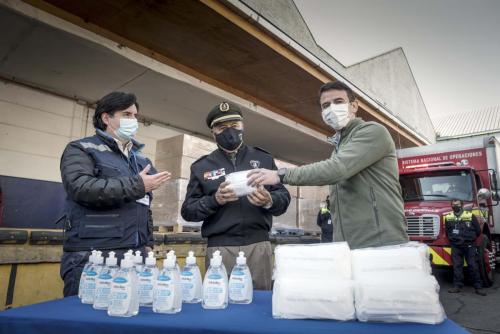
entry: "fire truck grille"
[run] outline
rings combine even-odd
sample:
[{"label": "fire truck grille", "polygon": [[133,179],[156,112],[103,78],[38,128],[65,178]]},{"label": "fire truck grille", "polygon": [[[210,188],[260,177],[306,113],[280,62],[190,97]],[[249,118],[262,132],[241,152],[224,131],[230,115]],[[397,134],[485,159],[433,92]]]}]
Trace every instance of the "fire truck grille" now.
[{"label": "fire truck grille", "polygon": [[420,216],[406,216],[407,224],[407,232],[409,236],[422,237],[431,237],[436,238],[439,234],[440,223],[440,219],[438,215],[424,215]]}]

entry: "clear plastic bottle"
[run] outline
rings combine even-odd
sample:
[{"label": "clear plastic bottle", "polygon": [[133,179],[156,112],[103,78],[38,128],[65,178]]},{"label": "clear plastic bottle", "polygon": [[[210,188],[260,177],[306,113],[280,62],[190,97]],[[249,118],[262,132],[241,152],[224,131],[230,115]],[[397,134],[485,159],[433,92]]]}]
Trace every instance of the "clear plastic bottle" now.
[{"label": "clear plastic bottle", "polygon": [[155,282],[153,305],[153,311],[156,313],[164,313],[171,314],[180,312],[182,307],[182,297],[180,285],[180,276],[177,267],[176,258],[174,254],[168,252],[166,260],[164,258],[163,268],[159,273]]},{"label": "clear plastic bottle", "polygon": [[227,307],[228,303],[228,282],[227,275],[224,271],[222,261],[222,257],[214,252],[212,259],[210,261],[210,265],[206,273],[203,283],[203,294],[202,307],[206,309],[223,309]]},{"label": "clear plastic bottle", "polygon": [[119,268],[117,264],[117,259],[115,256],[115,252],[110,251],[106,260],[104,268],[101,271],[97,278],[93,308],[100,310],[107,310],[109,305],[109,301],[111,293],[111,289],[112,281],[115,275]]},{"label": "clear plastic bottle", "polygon": [[89,255],[89,259],[87,262],[84,266],[80,279],[79,284],[78,296],[80,299],[82,298],[84,283],[86,275],[87,272],[90,266],[94,263],[94,259],[97,253],[97,250],[92,250],[90,257]]},{"label": "clear plastic bottle", "polygon": [[94,261],[89,267],[85,276],[83,287],[81,302],[85,304],[93,304],[95,295],[96,284],[97,278],[104,266],[103,264],[104,260],[102,256],[102,251],[97,251],[95,256]]},{"label": "clear plastic bottle", "polygon": [[141,271],[142,273],[143,265],[143,258],[141,255],[141,251],[137,250],[136,252],[135,250],[134,262],[134,266],[137,274],[139,274]]},{"label": "clear plastic bottle", "polygon": [[229,302],[236,304],[248,304],[252,302],[253,298],[253,286],[251,273],[246,263],[246,257],[244,256],[244,252],[240,251],[238,256],[236,260],[236,264],[233,269],[230,276],[229,283]]},{"label": "clear plastic bottle", "polygon": [[133,260],[131,254],[125,254],[125,258],[121,262],[121,266],[112,281],[110,300],[108,310],[108,315],[112,316],[129,317],[137,315],[139,311],[139,303],[137,289],[137,275],[135,271]]},{"label": "clear plastic bottle", "polygon": [[183,269],[180,276],[181,281],[182,293],[182,299],[184,303],[197,303],[201,302],[202,292],[202,285],[201,274],[199,268],[196,263],[196,259],[193,251],[189,251],[186,260],[186,264]]},{"label": "clear plastic bottle", "polygon": [[138,288],[139,302],[140,306],[152,307],[153,301],[153,290],[155,281],[158,274],[158,269],[156,265],[156,259],[154,256],[154,252],[148,252],[148,256],[145,260],[145,265],[142,270],[138,275]]},{"label": "clear plastic bottle", "polygon": [[[226,278],[230,277],[229,276],[227,272],[227,270],[223,262],[221,262],[221,267],[224,273]],[[222,258],[220,250],[215,250],[213,253],[213,257],[220,257]]]}]

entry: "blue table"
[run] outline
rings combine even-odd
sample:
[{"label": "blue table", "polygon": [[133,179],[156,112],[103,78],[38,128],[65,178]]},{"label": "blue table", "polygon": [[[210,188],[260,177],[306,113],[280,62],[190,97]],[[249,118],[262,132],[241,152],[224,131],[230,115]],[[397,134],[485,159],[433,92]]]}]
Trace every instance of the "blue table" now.
[{"label": "blue table", "polygon": [[0,334],[52,333],[91,334],[129,333],[133,334],[160,333],[216,333],[220,334],[231,333],[245,334],[250,333],[261,334],[266,333],[301,334],[326,333],[330,334],[381,333],[409,334],[434,333],[438,334],[453,333],[469,333],[449,319],[439,325],[364,323],[353,321],[344,322],[311,320],[280,320],[272,318],[271,292],[255,291],[253,304],[247,305],[236,305],[230,304],[226,310],[203,310],[200,304],[184,304],[181,313],[170,315],[156,314],[152,312],[151,308],[141,308],[138,316],[129,318],[108,317],[105,311],[94,310],[91,306],[81,304],[77,297],[73,297],[22,307],[0,312]]}]

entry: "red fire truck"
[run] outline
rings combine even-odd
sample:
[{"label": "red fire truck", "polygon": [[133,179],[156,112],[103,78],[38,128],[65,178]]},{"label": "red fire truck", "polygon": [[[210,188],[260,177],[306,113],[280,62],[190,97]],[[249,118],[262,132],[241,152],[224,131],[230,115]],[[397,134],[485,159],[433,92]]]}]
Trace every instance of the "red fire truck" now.
[{"label": "red fire truck", "polygon": [[436,143],[432,145],[398,150],[398,161],[408,232],[410,239],[428,244],[431,252],[432,264],[440,266],[452,266],[450,243],[446,236],[444,225],[444,216],[451,212],[451,199],[463,199],[465,209],[473,211],[480,221],[482,234],[476,241],[479,253],[479,265],[481,276],[485,286],[492,286],[500,241],[500,213],[497,172],[500,165],[500,142],[494,137],[470,137]]}]

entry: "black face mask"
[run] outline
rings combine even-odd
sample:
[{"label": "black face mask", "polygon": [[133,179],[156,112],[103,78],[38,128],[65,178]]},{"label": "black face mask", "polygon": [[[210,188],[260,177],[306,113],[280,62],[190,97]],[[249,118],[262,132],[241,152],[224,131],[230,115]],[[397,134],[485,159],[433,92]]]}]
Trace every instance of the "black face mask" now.
[{"label": "black face mask", "polygon": [[462,209],[462,206],[458,205],[453,205],[452,208],[455,213],[459,213]]},{"label": "black face mask", "polygon": [[242,144],[243,140],[243,130],[236,129],[232,128],[228,128],[219,134],[215,134],[215,139],[218,145],[222,148],[228,151],[233,151],[238,148]]}]

